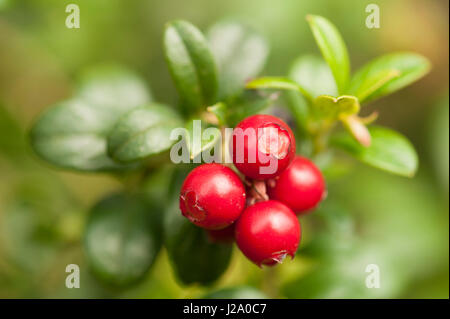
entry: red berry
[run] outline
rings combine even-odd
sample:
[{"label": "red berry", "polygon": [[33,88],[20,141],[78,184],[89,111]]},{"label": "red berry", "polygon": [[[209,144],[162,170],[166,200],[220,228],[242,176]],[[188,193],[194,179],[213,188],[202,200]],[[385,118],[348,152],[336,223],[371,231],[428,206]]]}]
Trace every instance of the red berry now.
[{"label": "red berry", "polygon": [[238,219],[235,232],[237,244],[246,257],[259,266],[263,264],[271,266],[277,263],[281,263],[288,254],[293,258],[297,250],[300,241],[301,233],[300,225],[294,213],[285,205],[277,201],[270,200],[257,203],[247,208]]},{"label": "red berry", "polygon": [[230,145],[233,161],[238,170],[245,175],[254,179],[265,179],[275,177],[286,168],[295,156],[295,138],[289,126],[279,118],[269,115],[255,115],[246,118],[237,125],[233,132],[232,141]]},{"label": "red berry", "polygon": [[281,201],[297,213],[303,213],[308,211],[314,209],[325,195],[325,181],[320,171],[312,161],[300,156],[296,156],[288,168],[281,173],[275,180],[275,186],[268,182],[268,193],[270,198]]},{"label": "red berry", "polygon": [[188,174],[182,186],[180,196],[180,208],[183,215],[196,225],[208,229],[221,229],[233,223],[240,215],[245,207],[245,189],[237,174],[227,167],[219,164],[204,164],[197,167]]},{"label": "red berry", "polygon": [[211,242],[218,243],[231,243],[234,241],[235,235],[235,228],[236,222],[225,228],[216,230],[207,230],[208,237]]}]

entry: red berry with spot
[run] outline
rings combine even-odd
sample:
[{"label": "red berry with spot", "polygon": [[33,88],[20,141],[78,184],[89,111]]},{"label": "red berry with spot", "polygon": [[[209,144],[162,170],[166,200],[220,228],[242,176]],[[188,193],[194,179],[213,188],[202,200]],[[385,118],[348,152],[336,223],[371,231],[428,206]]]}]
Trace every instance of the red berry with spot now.
[{"label": "red berry with spot", "polygon": [[234,241],[235,237],[235,227],[236,223],[234,223],[222,229],[214,230],[207,230],[208,239],[212,242],[217,243],[231,243]]},{"label": "red berry with spot", "polygon": [[295,138],[289,126],[279,118],[269,115],[255,115],[246,118],[237,125],[233,132],[232,140],[230,144],[230,149],[232,153],[233,163],[240,172],[248,177],[255,179],[268,179],[276,176],[288,166],[295,156]]},{"label": "red berry with spot", "polygon": [[246,200],[245,189],[238,175],[229,168],[221,164],[204,164],[197,167],[188,174],[182,186],[180,196],[180,208],[183,215],[196,225],[208,229],[221,229],[233,223],[240,215],[244,209]]},{"label": "red berry with spot", "polygon": [[268,184],[268,193],[270,198],[280,201],[285,204],[298,214],[307,212],[315,208],[325,195],[325,181],[322,174],[313,162],[301,156],[296,156],[287,169],[285,170],[275,179],[273,185],[270,181]]},{"label": "red berry with spot", "polygon": [[257,203],[247,208],[238,220],[236,226],[235,234],[237,244],[246,257],[259,266],[264,265],[271,266],[282,262],[284,258],[288,255],[293,258],[297,250],[300,241],[301,233],[301,228],[296,216],[290,208],[278,201],[270,200]]}]

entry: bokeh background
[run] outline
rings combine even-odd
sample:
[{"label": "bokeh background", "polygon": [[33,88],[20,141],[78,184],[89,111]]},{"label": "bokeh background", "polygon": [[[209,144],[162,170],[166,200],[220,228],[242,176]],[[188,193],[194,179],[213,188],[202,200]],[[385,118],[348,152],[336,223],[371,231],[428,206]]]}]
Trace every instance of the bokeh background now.
[{"label": "bokeh background", "polygon": [[[0,0],[0,297],[7,298],[77,298],[126,297],[141,298],[195,298],[218,289],[237,286],[250,286],[269,295],[284,298],[449,298],[449,222],[448,218],[449,178],[449,50],[448,1],[410,0],[345,0],[284,1],[198,0],[183,1],[109,0]],[[303,218],[304,239],[296,259],[278,266],[275,273],[268,269],[259,270],[235,250],[230,268],[212,287],[181,286],[173,274],[164,249],[143,283],[126,290],[110,290],[99,283],[87,269],[80,240],[87,211],[99,198],[121,187],[116,180],[105,174],[83,174],[56,170],[34,156],[27,143],[26,134],[36,115],[55,102],[70,96],[76,74],[85,67],[111,61],[120,63],[136,71],[145,78],[157,101],[176,104],[176,93],[163,58],[162,39],[164,24],[171,19],[180,18],[188,20],[203,30],[220,19],[231,17],[239,19],[253,26],[268,38],[272,50],[263,74],[284,76],[294,58],[307,53],[319,53],[305,19],[307,13],[323,15],[338,26],[348,46],[354,70],[375,56],[394,51],[415,51],[429,58],[434,66],[427,76],[410,87],[369,105],[363,112],[380,111],[379,123],[398,130],[412,141],[419,153],[420,167],[417,175],[411,179],[391,175],[351,161],[328,177],[329,196],[316,215]],[[74,262],[81,267],[81,289],[65,288],[65,266]],[[365,6],[370,3],[379,4],[381,11],[381,29],[365,28]],[[381,289],[367,289],[364,285],[366,264],[378,264],[381,272]],[[65,7],[70,3],[79,4],[81,12],[81,29],[67,29]]]}]

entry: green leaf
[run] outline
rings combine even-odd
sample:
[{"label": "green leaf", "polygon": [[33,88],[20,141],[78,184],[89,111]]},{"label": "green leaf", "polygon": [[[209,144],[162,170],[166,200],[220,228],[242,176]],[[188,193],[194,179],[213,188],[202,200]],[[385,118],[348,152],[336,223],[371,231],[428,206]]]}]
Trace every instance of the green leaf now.
[{"label": "green leaf", "polygon": [[369,128],[372,141],[370,147],[365,147],[361,145],[356,141],[347,133],[338,134],[332,138],[331,143],[334,146],[347,152],[359,160],[367,164],[392,173],[404,176],[412,177],[416,172],[418,165],[418,156],[412,144],[401,134],[392,130],[386,128],[374,126]]},{"label": "green leaf", "polygon": [[347,49],[342,37],[336,27],[328,20],[323,17],[314,15],[308,15],[307,18],[317,44],[325,60],[329,66],[335,79],[339,94],[343,94],[348,84],[350,73],[350,63]]},{"label": "green leaf", "polygon": [[337,98],[330,96],[326,95],[322,95],[315,98],[314,108],[316,116],[320,118],[339,119],[339,118],[358,113],[360,108],[359,103],[357,98],[353,96],[341,96]]},{"label": "green leaf", "polygon": [[161,212],[157,206],[142,196],[144,195],[116,194],[102,200],[92,208],[84,234],[84,247],[88,261],[93,271],[99,279],[108,284],[114,286],[122,287],[130,285],[140,280],[146,275],[153,263],[160,249],[162,241],[162,235],[159,215]]},{"label": "green leaf", "polygon": [[[382,56],[371,61],[356,72],[351,81],[349,89],[350,93],[362,95],[363,101],[370,101],[392,93],[410,84],[424,76],[430,69],[430,63],[426,58],[418,54],[405,52],[406,53],[395,53]],[[393,74],[394,71],[399,74]]]},{"label": "green leaf", "polygon": [[173,177],[169,192],[168,208],[164,216],[165,243],[171,263],[178,279],[184,284],[198,283],[204,285],[209,285],[218,279],[225,271],[229,265],[232,253],[232,245],[213,243],[209,241],[205,230],[198,227],[189,222],[185,217],[183,217],[179,208],[179,196],[182,183],[189,172],[194,166],[188,165],[178,167]]},{"label": "green leaf", "polygon": [[293,80],[306,90],[309,94],[311,96],[315,98],[320,95],[324,95],[337,96],[338,94],[335,81],[328,65],[323,60],[323,59],[314,55],[304,55],[295,60],[289,71],[289,78]]},{"label": "green leaf", "polygon": [[207,37],[216,60],[219,72],[219,99],[227,99],[237,95],[245,88],[245,81],[258,75],[263,68],[269,52],[269,48],[265,38],[250,27],[234,21],[223,21],[212,26],[209,30]]},{"label": "green leaf", "polygon": [[361,103],[363,102],[371,95],[379,89],[384,85],[394,78],[399,76],[400,74],[399,70],[389,69],[381,70],[372,74],[372,76],[366,78],[361,82],[357,88],[352,94],[359,98]]},{"label": "green leaf", "polygon": [[282,77],[261,77],[251,81],[247,83],[246,88],[249,89],[267,89],[288,90],[292,90],[300,92],[306,98],[310,101],[314,98],[300,85],[294,81],[290,79]]},{"label": "green leaf", "polygon": [[117,120],[125,113],[140,105],[148,103],[151,98],[140,79],[130,72],[118,67],[110,66],[104,66],[85,72],[81,78],[82,82],[75,98],[58,103],[44,112],[34,124],[30,132],[31,144],[38,155],[52,164],[65,168],[83,171],[104,171],[122,169],[129,167],[116,163],[106,155],[107,137]]},{"label": "green leaf", "polygon": [[128,162],[143,159],[160,153],[167,150],[175,142],[170,140],[170,135],[172,130],[182,125],[182,122],[177,113],[169,107],[165,105],[153,103],[147,106],[136,108],[123,116],[114,127],[108,138],[108,153],[110,157],[119,162]]},{"label": "green leaf", "polygon": [[189,110],[188,114],[201,110],[207,106],[215,103],[217,92],[218,83],[214,58],[202,33],[193,25],[185,21],[178,20],[172,22],[167,25],[164,35],[164,47],[166,60],[171,74],[181,98],[182,102]]},{"label": "green leaf", "polygon": [[252,287],[248,286],[242,286],[238,287],[225,288],[211,292],[203,297],[205,299],[267,299],[268,297],[262,292]]},{"label": "green leaf", "polygon": [[102,109],[93,107],[86,102],[81,100],[69,100],[57,104],[43,113],[33,127],[30,134],[31,143],[36,153],[42,158],[55,165],[65,168],[84,171],[101,171],[118,169],[123,167],[115,162],[107,156],[106,149],[106,137],[112,125],[111,121],[104,121],[103,119],[106,112]]}]

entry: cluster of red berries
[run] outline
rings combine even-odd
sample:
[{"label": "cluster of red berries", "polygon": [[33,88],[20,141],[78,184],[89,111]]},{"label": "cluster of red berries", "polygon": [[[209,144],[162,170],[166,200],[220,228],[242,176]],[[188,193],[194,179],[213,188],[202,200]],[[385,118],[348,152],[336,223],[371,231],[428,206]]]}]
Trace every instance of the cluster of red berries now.
[{"label": "cluster of red berries", "polygon": [[[259,266],[264,265],[274,265],[281,262],[288,255],[293,258],[300,242],[301,234],[300,224],[296,215],[303,214],[314,209],[325,195],[325,181],[319,169],[308,159],[295,155],[296,144],[294,136],[288,125],[278,118],[268,115],[255,115],[245,119],[234,129],[230,149],[233,154],[233,162],[238,171],[245,176],[241,177],[230,168],[221,164],[202,164],[190,172],[182,185],[180,197],[180,207],[182,214],[197,226],[207,229],[209,237],[212,241],[229,242],[235,239],[240,250],[252,261]],[[263,171],[268,164],[268,160],[276,161],[275,170],[268,172]],[[253,129],[256,134],[246,134],[248,128]],[[237,156],[237,149],[243,151],[241,158]],[[252,158],[251,153],[257,155]]]}]

